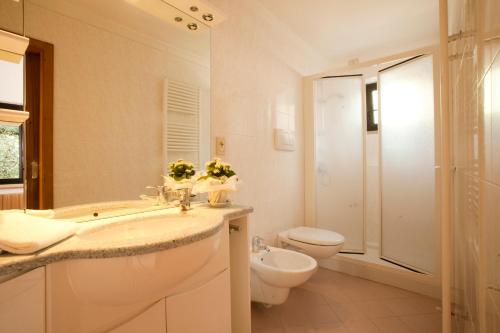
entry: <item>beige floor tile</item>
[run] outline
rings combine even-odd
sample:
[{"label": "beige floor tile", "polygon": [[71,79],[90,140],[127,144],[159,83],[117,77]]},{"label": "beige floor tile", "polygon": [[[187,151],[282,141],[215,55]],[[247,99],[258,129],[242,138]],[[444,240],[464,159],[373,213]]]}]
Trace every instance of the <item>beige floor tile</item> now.
[{"label": "beige floor tile", "polygon": [[321,305],[311,306],[307,308],[306,312],[310,322],[314,325],[329,323],[336,323],[340,322],[340,320],[330,306],[325,304],[326,305]]},{"label": "beige floor tile", "polygon": [[302,304],[293,304],[287,305],[289,305],[283,308],[280,314],[280,318],[282,323],[285,327],[290,326],[307,326],[312,324],[307,315],[306,310],[307,308]]},{"label": "beige floor tile", "polygon": [[252,327],[252,333],[285,333],[285,332],[284,328],[278,327],[280,328],[256,328]]},{"label": "beige floor tile", "polygon": [[328,303],[331,308],[335,313],[340,320],[345,323],[352,321],[358,321],[363,319],[367,319],[366,314],[360,312],[358,308],[354,302],[339,302],[334,299],[327,299]]},{"label": "beige floor tile", "polygon": [[383,299],[402,298],[407,298],[416,297],[421,296],[415,293],[398,288],[382,284],[376,284],[372,285],[369,289],[370,293],[374,299]]},{"label": "beige floor tile", "polygon": [[384,333],[379,330],[371,320],[365,319],[366,320],[352,321],[345,324],[345,325],[349,333]]},{"label": "beige floor tile", "polygon": [[344,274],[323,269],[319,269],[317,273],[306,283],[298,288],[292,289],[289,298],[284,304],[267,308],[256,304],[252,304],[252,333],[287,333],[292,332],[305,333],[440,333],[441,327],[441,317],[439,311],[436,307],[440,306],[439,301],[400,289]]},{"label": "beige floor tile", "polygon": [[403,316],[399,317],[414,333],[441,333],[441,314],[426,314],[422,315]]},{"label": "beige floor tile", "polygon": [[344,325],[344,324],[339,321],[340,322],[330,323],[325,323],[317,325],[315,325],[315,330],[316,328],[317,333],[349,333],[347,329]]},{"label": "beige floor tile", "polygon": [[285,333],[317,333],[316,329],[312,328],[314,327],[304,326],[291,326],[285,328]]},{"label": "beige floor tile", "polygon": [[377,327],[381,333],[414,333],[403,321],[396,317],[389,317],[387,318],[378,318],[372,319],[372,321]]},{"label": "beige floor tile", "polygon": [[280,328],[283,326],[279,318],[272,315],[272,312],[262,306],[258,304],[252,304],[252,314],[251,318],[252,326],[252,332],[258,332],[258,330],[268,329],[273,328]]},{"label": "beige floor tile", "polygon": [[293,288],[289,296],[290,301],[292,302],[296,301],[308,305],[327,305],[326,301],[324,297],[321,293],[309,290],[300,287],[298,288]]},{"label": "beige floor tile", "polygon": [[393,311],[389,307],[379,300],[369,301],[354,302],[354,305],[357,310],[365,316],[369,318],[377,318],[390,317],[395,315]]},{"label": "beige floor tile", "polygon": [[416,297],[396,299],[392,299],[384,300],[384,303],[397,315],[429,314],[435,313],[439,313],[440,302],[437,300],[422,296],[416,296]]}]

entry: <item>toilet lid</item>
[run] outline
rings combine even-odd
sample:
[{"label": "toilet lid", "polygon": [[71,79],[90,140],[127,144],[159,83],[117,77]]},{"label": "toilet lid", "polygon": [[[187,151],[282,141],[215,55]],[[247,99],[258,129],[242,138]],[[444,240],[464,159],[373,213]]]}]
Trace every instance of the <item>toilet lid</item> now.
[{"label": "toilet lid", "polygon": [[335,232],[323,229],[314,228],[308,227],[299,227],[288,230],[288,237],[293,240],[306,243],[317,245],[331,246],[340,244],[344,243],[345,239],[343,236]]}]

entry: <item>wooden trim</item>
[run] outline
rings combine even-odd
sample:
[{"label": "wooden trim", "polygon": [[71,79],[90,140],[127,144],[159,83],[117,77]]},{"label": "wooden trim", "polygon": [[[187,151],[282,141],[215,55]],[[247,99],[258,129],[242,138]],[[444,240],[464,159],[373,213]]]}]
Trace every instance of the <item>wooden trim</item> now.
[{"label": "wooden trim", "polygon": [[40,123],[39,146],[40,155],[39,166],[40,196],[39,209],[46,209],[53,208],[53,104],[54,82],[54,48],[52,44],[31,38],[26,52],[40,54]]}]

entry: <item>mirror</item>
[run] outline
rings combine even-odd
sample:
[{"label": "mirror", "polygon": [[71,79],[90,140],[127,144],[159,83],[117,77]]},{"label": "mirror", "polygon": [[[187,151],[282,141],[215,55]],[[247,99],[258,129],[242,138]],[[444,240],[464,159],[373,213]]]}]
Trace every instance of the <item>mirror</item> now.
[{"label": "mirror", "polygon": [[[160,185],[168,162],[180,158],[192,161],[196,165],[203,165],[210,157],[210,29],[204,25],[160,0],[24,0],[24,33],[31,40],[25,58],[25,109],[31,113],[25,125],[26,145],[24,152],[27,183],[26,199],[28,208],[41,209],[110,201],[137,200],[141,194],[156,195],[146,190],[147,186]],[[195,30],[187,27],[193,24],[197,25]]]}]

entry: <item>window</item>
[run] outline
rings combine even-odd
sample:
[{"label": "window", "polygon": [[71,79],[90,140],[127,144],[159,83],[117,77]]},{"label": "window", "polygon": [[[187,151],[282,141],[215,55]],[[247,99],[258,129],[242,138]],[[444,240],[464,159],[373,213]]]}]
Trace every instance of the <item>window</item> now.
[{"label": "window", "polygon": [[[0,184],[23,184],[23,166],[22,127],[18,125],[10,124],[8,122],[0,123]],[[20,111],[24,109],[23,105],[24,97],[24,60],[17,62],[11,62],[0,59],[0,108],[4,109]]]},{"label": "window", "polygon": [[366,85],[366,101],[367,123],[367,131],[378,131],[378,96],[377,83],[371,83]]},{"label": "window", "polygon": [[19,126],[6,125],[0,124],[0,184],[18,184],[23,183],[22,148],[22,128]]}]

